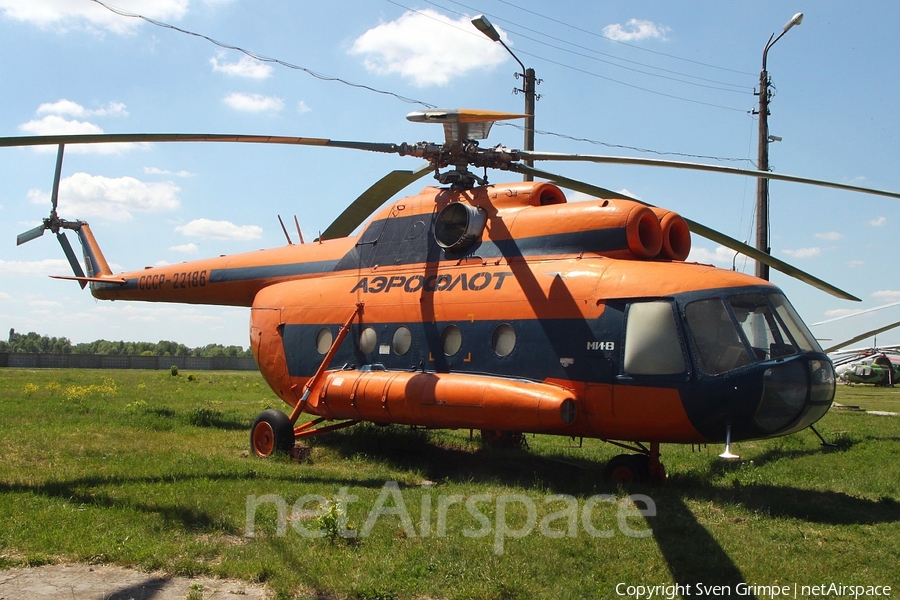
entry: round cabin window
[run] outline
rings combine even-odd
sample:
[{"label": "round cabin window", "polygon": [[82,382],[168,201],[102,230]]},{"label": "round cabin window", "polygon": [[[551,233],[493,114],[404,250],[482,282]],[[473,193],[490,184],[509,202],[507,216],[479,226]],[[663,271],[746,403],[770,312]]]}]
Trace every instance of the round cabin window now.
[{"label": "round cabin window", "polygon": [[333,334],[329,328],[322,328],[317,332],[316,341],[316,348],[319,354],[323,355],[327,353],[331,347],[333,342]]},{"label": "round cabin window", "polygon": [[359,346],[360,350],[363,354],[371,354],[375,349],[377,341],[377,332],[372,328],[370,327],[363,330],[360,336]]},{"label": "round cabin window", "polygon": [[408,328],[401,326],[394,333],[392,341],[392,346],[395,353],[401,356],[406,354],[409,350],[411,346],[412,340],[411,332]]},{"label": "round cabin window", "polygon": [[441,335],[441,342],[444,354],[447,356],[453,356],[460,350],[462,342],[462,334],[459,328],[454,325],[448,325],[443,331]]},{"label": "round cabin window", "polygon": [[516,342],[516,333],[512,326],[508,324],[500,324],[494,331],[492,338],[492,347],[494,351],[498,356],[503,357],[508,356],[514,349]]}]

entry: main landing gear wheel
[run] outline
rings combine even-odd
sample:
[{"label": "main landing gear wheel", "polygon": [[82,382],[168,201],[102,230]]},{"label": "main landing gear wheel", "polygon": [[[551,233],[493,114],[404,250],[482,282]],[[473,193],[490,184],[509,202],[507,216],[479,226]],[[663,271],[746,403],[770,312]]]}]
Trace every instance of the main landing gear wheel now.
[{"label": "main landing gear wheel", "polygon": [[275,453],[287,454],[293,448],[295,443],[293,426],[288,416],[282,412],[274,409],[269,409],[260,413],[251,428],[250,439],[251,450],[258,456],[264,458],[268,457]]}]

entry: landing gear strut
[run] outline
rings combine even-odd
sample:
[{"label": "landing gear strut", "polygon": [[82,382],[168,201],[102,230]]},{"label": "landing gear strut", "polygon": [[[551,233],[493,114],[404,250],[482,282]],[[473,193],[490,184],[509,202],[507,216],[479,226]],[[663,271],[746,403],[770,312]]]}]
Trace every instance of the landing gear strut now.
[{"label": "landing gear strut", "polygon": [[353,313],[340,330],[313,377],[306,382],[302,395],[289,416],[277,410],[269,409],[259,415],[251,428],[250,439],[251,450],[258,456],[264,458],[276,453],[289,453],[294,448],[296,438],[307,437],[355,424],[359,421],[351,421],[317,429],[316,426],[326,419],[318,419],[295,428],[296,423],[300,415],[306,407],[313,389],[324,374],[338,348],[348,333],[353,321],[363,310],[363,303],[357,303]]}]

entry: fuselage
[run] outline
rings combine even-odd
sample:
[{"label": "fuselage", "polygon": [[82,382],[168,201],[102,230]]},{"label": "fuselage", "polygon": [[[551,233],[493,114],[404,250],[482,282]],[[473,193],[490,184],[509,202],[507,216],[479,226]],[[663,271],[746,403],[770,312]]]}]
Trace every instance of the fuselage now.
[{"label": "fuselage", "polygon": [[[829,361],[779,289],[764,280],[706,265],[684,263],[686,225],[674,214],[615,199],[566,203],[561,190],[549,184],[524,183],[483,187],[463,192],[435,188],[392,202],[373,217],[358,236],[154,268],[117,275],[124,283],[91,283],[97,298],[251,306],[250,342],[263,376],[282,400],[295,407],[310,384],[304,410],[323,417],[426,426],[520,431],[623,440],[692,443],[724,440],[729,427],[733,440],[783,435],[815,423],[828,409],[834,396],[834,371]],[[349,320],[349,335],[336,349],[325,376],[313,379],[341,328]]]}]

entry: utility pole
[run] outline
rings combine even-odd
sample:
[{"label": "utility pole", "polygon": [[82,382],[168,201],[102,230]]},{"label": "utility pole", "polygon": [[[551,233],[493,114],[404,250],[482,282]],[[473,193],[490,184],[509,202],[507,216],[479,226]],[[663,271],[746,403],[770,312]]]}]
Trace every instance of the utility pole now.
[{"label": "utility pole", "polygon": [[[536,83],[535,72],[533,68],[524,69],[524,81],[525,109],[525,128],[524,151],[534,151],[535,125],[535,109],[536,95],[535,91]],[[533,167],[533,161],[527,158],[524,162],[526,166]],[[533,181],[533,177],[527,173],[522,180],[527,181]]]},{"label": "utility pole", "polygon": [[[758,117],[759,116],[757,171],[769,171],[768,150],[770,139],[768,126],[769,106],[769,88],[771,83],[767,70],[767,55],[770,48],[785,34],[794,26],[802,23],[803,13],[797,13],[785,25],[782,32],[775,38],[774,32],[770,37],[763,51],[758,93],[759,99]],[[757,191],[756,214],[757,221],[756,234],[756,248],[767,254],[771,253],[769,242],[769,178],[758,178],[757,183]],[[769,280],[769,266],[757,260],[755,272],[756,276],[765,280]]]},{"label": "utility pole", "polygon": [[[530,68],[526,69],[524,65],[519,59],[503,41],[494,27],[484,15],[479,15],[471,20],[474,26],[492,41],[499,42],[516,61],[522,69],[522,73],[516,75],[523,78],[523,89],[516,88],[515,93],[522,92],[525,96],[525,110],[526,118],[525,122],[524,151],[534,151],[535,120],[534,115],[537,96],[535,90],[538,81],[535,76],[535,70]],[[533,181],[533,177],[526,173],[523,177],[523,181]],[[533,167],[533,161],[526,158],[524,162],[526,166]]]}]

